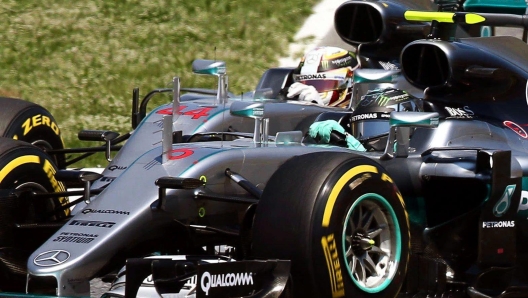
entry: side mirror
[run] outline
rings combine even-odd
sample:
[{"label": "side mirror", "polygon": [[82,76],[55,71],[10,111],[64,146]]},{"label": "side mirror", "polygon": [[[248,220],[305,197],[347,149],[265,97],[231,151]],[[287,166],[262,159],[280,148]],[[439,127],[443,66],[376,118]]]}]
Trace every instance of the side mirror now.
[{"label": "side mirror", "polygon": [[386,160],[395,157],[407,157],[408,155],[409,141],[411,133],[411,128],[421,127],[434,128],[438,126],[439,122],[439,114],[436,112],[391,112],[389,121],[390,129],[386,147],[384,154],[381,158]]},{"label": "side mirror", "polygon": [[268,139],[269,131],[268,132],[269,124],[269,117],[266,116],[265,109],[265,103],[262,102],[254,103],[236,101],[231,104],[230,111],[231,115],[236,116],[251,118],[255,119],[255,125],[253,141],[256,143],[267,143]]},{"label": "side mirror", "polygon": [[382,89],[395,86],[393,85],[397,77],[401,74],[401,70],[370,69],[366,68],[357,68],[354,72],[353,78],[354,86],[352,92],[352,97],[350,103],[349,109],[354,109],[361,99],[361,96],[366,94],[369,90]]},{"label": "side mirror", "polygon": [[223,104],[227,103],[228,95],[228,83],[226,69],[226,64],[224,61],[208,60],[198,59],[193,61],[192,66],[192,71],[197,74],[214,75],[218,77],[218,88],[216,100],[214,105],[219,104]]},{"label": "side mirror", "polygon": [[230,112],[232,116],[246,117],[256,119],[262,119],[266,118],[264,106],[266,105],[262,102],[253,103],[236,101],[238,102],[233,102],[230,108]]},{"label": "side mirror", "polygon": [[353,79],[354,83],[369,83],[373,82],[378,83],[392,83],[397,75],[401,74],[401,70],[397,69],[392,70],[378,69],[359,68],[354,71],[354,77]]},{"label": "side mirror", "polygon": [[226,74],[226,63],[223,61],[222,61],[198,59],[193,61],[192,65],[192,69],[193,73],[199,74],[214,75],[219,75]]}]

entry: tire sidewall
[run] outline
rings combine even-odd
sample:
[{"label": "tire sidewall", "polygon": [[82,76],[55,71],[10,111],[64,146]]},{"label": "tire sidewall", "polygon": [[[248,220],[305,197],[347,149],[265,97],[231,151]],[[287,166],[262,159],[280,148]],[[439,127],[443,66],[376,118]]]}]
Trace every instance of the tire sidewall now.
[{"label": "tire sidewall", "polygon": [[[51,113],[42,107],[36,104],[31,104],[22,110],[10,115],[11,119],[6,118],[2,121],[9,121],[6,126],[5,131],[3,131],[1,136],[32,143],[43,141],[48,143],[52,149],[64,149],[64,144],[59,127]],[[52,158],[59,168],[64,168],[65,156],[63,155],[54,155]]]},{"label": "tire sidewall", "polygon": [[17,229],[14,224],[30,224],[51,222],[64,219],[71,213],[69,209],[54,213],[50,213],[61,205],[68,203],[68,199],[64,197],[52,197],[48,198],[27,196],[23,192],[16,196],[12,196],[14,189],[22,191],[41,192],[51,192],[64,191],[64,185],[56,180],[54,176],[57,169],[50,157],[38,148],[25,142],[8,138],[0,138],[0,187],[2,194],[0,198],[0,256],[2,260],[0,264],[0,290],[5,291],[24,291],[26,281],[26,264],[28,256],[49,237],[53,228],[47,229]]},{"label": "tire sidewall", "polygon": [[[0,138],[1,142],[9,142],[11,146],[3,146],[3,152],[0,152],[0,189],[12,189],[21,187],[25,184],[30,183],[34,183],[44,188],[46,192],[60,192],[65,191],[64,185],[60,182],[56,180],[54,176],[57,171],[57,168],[49,156],[39,149],[29,144],[19,141],[4,138]],[[52,198],[45,200],[34,200],[33,204],[36,212],[41,212],[50,211],[54,208],[68,203],[68,199],[64,196],[59,198]],[[61,217],[70,215],[68,208],[64,213],[58,214]]]},{"label": "tire sidewall", "polygon": [[[366,159],[354,159],[344,163],[329,175],[328,179],[317,196],[312,224],[311,243],[313,259],[313,271],[316,275],[315,280],[325,281],[326,286],[320,286],[320,290],[324,292],[324,297],[352,297],[366,295],[370,297],[392,297],[397,295],[404,281],[409,251],[409,223],[402,198],[392,180],[378,164]],[[360,287],[352,278],[345,259],[344,227],[350,211],[363,199],[374,200],[386,209],[388,217],[394,220],[398,240],[396,253],[399,263],[390,280],[379,287],[374,291]]]},{"label": "tire sidewall", "polygon": [[[402,286],[409,256],[410,239],[408,218],[402,198],[396,186],[386,172],[376,161],[352,153],[338,152],[317,152],[293,157],[282,165],[270,178],[258,205],[254,221],[252,253],[254,257],[262,259],[286,259],[292,262],[291,272],[295,294],[304,297],[395,297]],[[348,272],[345,261],[342,236],[346,218],[351,207],[364,194],[375,195],[385,199],[386,205],[392,207],[394,216],[400,227],[400,261],[391,282],[382,290],[374,293],[366,292],[355,284]],[[322,224],[325,217],[326,223]]]}]

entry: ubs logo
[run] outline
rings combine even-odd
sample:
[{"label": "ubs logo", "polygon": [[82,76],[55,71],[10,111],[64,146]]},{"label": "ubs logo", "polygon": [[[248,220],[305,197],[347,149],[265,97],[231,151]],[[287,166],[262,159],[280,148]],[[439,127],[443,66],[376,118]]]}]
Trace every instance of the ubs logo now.
[{"label": "ubs logo", "polygon": [[53,250],[41,253],[35,257],[34,261],[33,261],[35,265],[43,267],[49,267],[58,265],[66,262],[70,257],[70,253],[66,251],[62,250]]}]

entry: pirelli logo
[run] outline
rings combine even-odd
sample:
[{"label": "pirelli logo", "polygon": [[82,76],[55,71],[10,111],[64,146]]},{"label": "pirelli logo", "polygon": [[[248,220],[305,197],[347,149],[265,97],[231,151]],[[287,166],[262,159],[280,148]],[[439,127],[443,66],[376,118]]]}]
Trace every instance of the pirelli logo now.
[{"label": "pirelli logo", "polygon": [[335,239],[334,234],[330,234],[330,235],[322,237],[321,242],[327,265],[330,281],[332,293],[332,297],[344,297],[345,293],[344,290],[344,286],[341,268]]}]

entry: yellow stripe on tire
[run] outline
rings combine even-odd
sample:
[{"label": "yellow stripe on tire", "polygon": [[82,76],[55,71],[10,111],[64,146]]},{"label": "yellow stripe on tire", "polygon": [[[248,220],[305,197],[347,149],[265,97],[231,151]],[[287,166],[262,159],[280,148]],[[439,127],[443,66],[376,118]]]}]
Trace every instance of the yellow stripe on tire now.
[{"label": "yellow stripe on tire", "polygon": [[0,184],[6,176],[16,168],[24,164],[33,163],[40,164],[40,157],[39,157],[35,155],[28,155],[24,156],[21,156],[9,162],[5,167],[0,170]]},{"label": "yellow stripe on tire", "polygon": [[324,227],[328,227],[332,216],[332,212],[336,201],[339,194],[347,182],[355,176],[359,174],[367,172],[374,173],[378,173],[378,169],[374,166],[368,165],[361,165],[353,168],[347,171],[337,182],[332,189],[325,207],[323,216],[322,225]]}]

